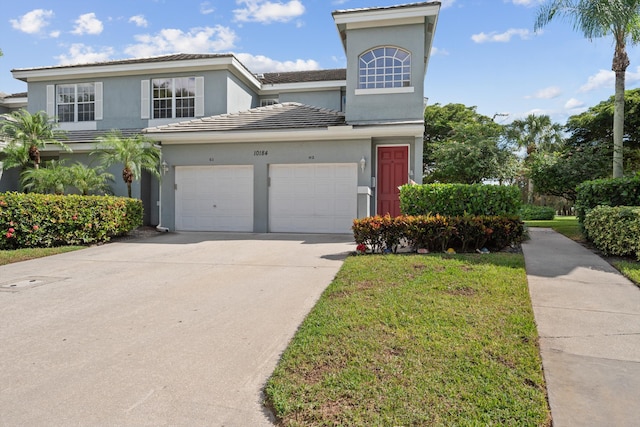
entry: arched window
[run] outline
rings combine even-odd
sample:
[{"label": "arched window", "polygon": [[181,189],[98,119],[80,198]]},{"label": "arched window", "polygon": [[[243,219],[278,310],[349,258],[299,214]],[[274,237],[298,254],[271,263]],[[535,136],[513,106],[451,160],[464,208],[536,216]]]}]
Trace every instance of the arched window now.
[{"label": "arched window", "polygon": [[360,55],[359,62],[359,89],[396,88],[411,86],[411,55],[408,51],[395,47],[387,46],[372,49]]}]

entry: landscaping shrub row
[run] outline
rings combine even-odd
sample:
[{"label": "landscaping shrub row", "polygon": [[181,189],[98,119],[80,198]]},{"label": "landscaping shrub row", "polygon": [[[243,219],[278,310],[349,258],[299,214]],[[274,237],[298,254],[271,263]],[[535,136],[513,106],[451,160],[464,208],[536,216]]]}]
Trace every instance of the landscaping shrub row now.
[{"label": "landscaping shrub row", "polygon": [[142,225],[143,209],[141,200],[109,196],[51,195],[28,193],[0,193],[0,249],[11,249],[31,247],[47,247],[63,245],[85,244],[108,241],[112,237],[124,234]]},{"label": "landscaping shrub row", "polygon": [[475,184],[471,185],[465,184],[425,184],[423,185],[405,185],[400,188],[400,200],[401,210],[404,215],[430,215],[461,216],[468,215],[477,216],[481,215],[496,216],[517,216],[521,203],[520,190],[514,186],[506,186]]},{"label": "landscaping shrub row", "polygon": [[390,252],[396,252],[400,244],[405,244],[415,250],[423,248],[432,251],[444,251],[450,248],[463,252],[479,249],[484,247],[499,250],[513,243],[521,241],[524,235],[524,225],[518,216],[454,216],[432,215],[390,217],[390,215],[363,218],[354,220],[352,229],[355,241],[359,246],[364,245],[368,251],[375,253]]},{"label": "landscaping shrub row", "polygon": [[524,205],[520,208],[519,215],[522,220],[553,220],[555,217],[555,209],[552,207],[527,204],[528,205]]},{"label": "landscaping shrub row", "polygon": [[640,206],[640,177],[629,177],[610,179],[603,179],[587,181],[577,186],[577,195],[575,205],[577,217],[580,223],[584,225],[584,221],[586,216],[590,210],[598,206]]},{"label": "landscaping shrub row", "polygon": [[620,206],[616,207],[604,206],[599,206],[590,210],[586,215],[583,225],[588,236],[595,246],[606,255],[625,256],[634,256],[640,261],[640,207],[632,207]]}]

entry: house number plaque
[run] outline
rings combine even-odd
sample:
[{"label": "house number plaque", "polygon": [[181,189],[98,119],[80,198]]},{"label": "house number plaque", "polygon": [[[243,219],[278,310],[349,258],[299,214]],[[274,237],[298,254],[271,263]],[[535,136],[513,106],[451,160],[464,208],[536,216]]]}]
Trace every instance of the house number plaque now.
[{"label": "house number plaque", "polygon": [[268,151],[266,150],[255,150],[253,153],[254,156],[266,156],[268,155]]}]

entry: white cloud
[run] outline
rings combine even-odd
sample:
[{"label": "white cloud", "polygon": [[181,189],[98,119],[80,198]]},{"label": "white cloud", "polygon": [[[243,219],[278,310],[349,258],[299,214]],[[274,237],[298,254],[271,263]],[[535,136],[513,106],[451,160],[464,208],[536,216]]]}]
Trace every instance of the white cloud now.
[{"label": "white cloud", "polygon": [[113,48],[109,47],[104,48],[97,53],[92,47],[79,43],[75,44],[72,44],[67,54],[62,54],[56,57],[58,60],[60,65],[64,65],[79,64],[101,62],[107,61],[110,59],[114,52]]},{"label": "white cloud", "polygon": [[80,17],[75,21],[76,25],[72,33],[78,35],[89,34],[96,35],[100,34],[103,30],[103,25],[101,21],[97,19],[95,13],[89,13],[78,16]]},{"label": "white cloud", "polygon": [[581,108],[585,106],[584,102],[581,101],[575,98],[571,98],[565,103],[564,108],[568,110],[571,110]]},{"label": "white cloud", "polygon": [[54,16],[53,10],[35,9],[16,19],[11,19],[10,22],[13,28],[28,34],[36,34],[42,31],[45,27],[49,25],[49,20]]},{"label": "white cloud", "polygon": [[266,0],[236,0],[237,5],[244,5],[243,8],[234,10],[234,16],[236,21],[243,22],[258,22],[262,23],[281,22],[288,22],[304,14],[305,8],[300,0],[291,0],[286,3],[274,2]]},{"label": "white cloud", "polygon": [[447,50],[435,47],[432,47],[431,52],[431,56],[440,55],[444,56],[448,56],[449,54],[449,52]]},{"label": "white cloud", "polygon": [[444,9],[453,6],[456,0],[441,0],[441,9]]},{"label": "white cloud", "polygon": [[278,61],[262,55],[257,55],[257,56],[246,53],[239,53],[235,55],[248,69],[255,73],[270,72],[304,71],[307,70],[316,70],[320,69],[320,64],[314,60],[306,60],[298,59],[294,61]]},{"label": "white cloud", "polygon": [[512,3],[516,5],[527,6],[527,7],[534,6],[538,5],[544,2],[544,0],[511,0]]},{"label": "white cloud", "polygon": [[474,42],[478,43],[493,42],[509,42],[513,36],[517,36],[524,40],[531,39],[532,32],[527,29],[510,29],[505,32],[501,33],[494,32],[488,33],[481,32],[481,33],[472,35],[471,38]]},{"label": "white cloud", "polygon": [[209,1],[205,1],[205,2],[200,3],[200,13],[204,15],[207,15],[213,13],[215,10],[215,8],[211,6],[210,2]]},{"label": "white cloud", "polygon": [[212,27],[195,28],[191,29],[187,32],[177,29],[164,29],[154,35],[147,34],[133,36],[138,43],[127,47],[124,52],[134,57],[145,57],[171,53],[195,53],[225,51],[234,47],[237,36],[234,31],[227,27],[220,26]]},{"label": "white cloud", "polygon": [[62,31],[55,30],[57,31],[53,31],[49,33],[49,36],[52,38],[58,38],[60,36],[61,32]]},{"label": "white cloud", "polygon": [[143,15],[136,15],[131,17],[130,17],[128,21],[130,23],[134,23],[136,26],[141,27],[146,27],[148,26],[148,22]]},{"label": "white cloud", "polygon": [[585,84],[579,88],[579,92],[589,92],[598,89],[608,87],[613,87],[615,79],[615,73],[610,70],[600,70],[597,74],[590,76]]},{"label": "white cloud", "polygon": [[562,92],[560,88],[553,86],[545,88],[539,90],[533,95],[524,97],[527,99],[533,98],[538,99],[552,99],[558,97]]}]

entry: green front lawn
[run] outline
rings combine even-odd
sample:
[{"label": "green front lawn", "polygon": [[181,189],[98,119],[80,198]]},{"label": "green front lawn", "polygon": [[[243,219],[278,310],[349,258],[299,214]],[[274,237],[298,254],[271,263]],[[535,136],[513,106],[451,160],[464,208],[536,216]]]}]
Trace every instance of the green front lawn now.
[{"label": "green front lawn", "polygon": [[45,248],[30,248],[11,250],[0,250],[0,265],[3,265],[28,260],[77,250],[85,248],[82,246],[61,246],[63,247]]},{"label": "green front lawn", "polygon": [[577,218],[574,216],[556,216],[554,220],[528,220],[523,222],[529,227],[538,227],[551,228],[575,241],[580,241],[584,240]]},{"label": "green front lawn", "polygon": [[454,255],[433,254],[428,256],[406,255],[378,255],[349,257],[332,284],[326,290],[293,339],[266,387],[267,401],[285,426],[312,425],[399,425],[462,426],[488,425],[549,426],[550,418],[538,346],[538,338],[529,296],[523,258],[520,254]]}]

